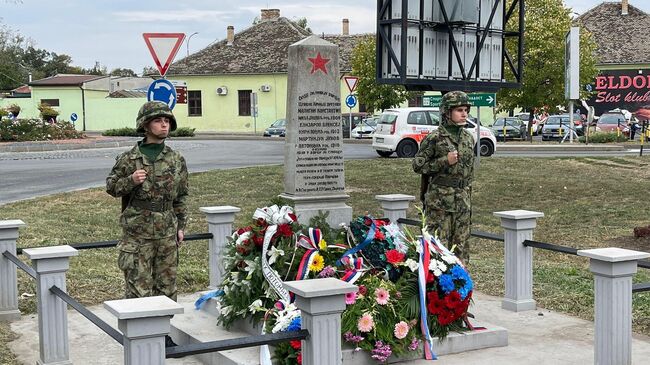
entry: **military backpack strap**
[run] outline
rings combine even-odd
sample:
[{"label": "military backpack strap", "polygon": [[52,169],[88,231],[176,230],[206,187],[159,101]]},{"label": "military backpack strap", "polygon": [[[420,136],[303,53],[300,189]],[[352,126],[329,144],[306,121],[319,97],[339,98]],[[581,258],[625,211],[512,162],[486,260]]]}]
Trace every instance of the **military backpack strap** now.
[{"label": "military backpack strap", "polygon": [[426,208],[426,203],[425,196],[428,190],[429,182],[431,178],[429,175],[423,174],[421,175],[420,198],[422,202],[424,211]]},{"label": "military backpack strap", "polygon": [[[122,212],[129,206],[135,194],[135,191],[139,186],[132,190],[130,194],[122,196],[121,209]],[[136,170],[138,170],[143,169],[143,165],[141,160],[142,159],[138,158],[135,160],[136,166]]]}]

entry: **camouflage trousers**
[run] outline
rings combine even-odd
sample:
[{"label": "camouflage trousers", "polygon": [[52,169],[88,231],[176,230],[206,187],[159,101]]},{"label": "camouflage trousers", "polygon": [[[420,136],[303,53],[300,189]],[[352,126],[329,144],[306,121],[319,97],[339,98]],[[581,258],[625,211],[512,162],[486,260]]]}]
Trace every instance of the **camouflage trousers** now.
[{"label": "camouflage trousers", "polygon": [[432,235],[437,233],[437,236],[446,247],[451,250],[455,246],[453,251],[462,262],[467,265],[470,259],[470,249],[469,240],[470,236],[471,216],[471,212],[448,212],[443,210],[433,209],[427,209],[426,216],[426,222],[429,231]]},{"label": "camouflage trousers", "polygon": [[144,239],[129,235],[125,235],[118,245],[119,252],[118,267],[124,272],[125,282],[125,298],[137,298],[164,295],[176,301],[177,291],[176,281],[178,261],[178,251],[175,236],[159,239]]}]

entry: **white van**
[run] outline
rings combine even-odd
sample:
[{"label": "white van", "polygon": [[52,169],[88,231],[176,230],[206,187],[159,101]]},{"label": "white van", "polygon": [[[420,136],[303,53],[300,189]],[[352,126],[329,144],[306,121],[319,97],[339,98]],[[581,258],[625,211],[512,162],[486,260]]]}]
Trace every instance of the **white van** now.
[{"label": "white van", "polygon": [[[380,117],[374,133],[372,146],[381,157],[388,157],[396,152],[398,157],[414,157],[422,140],[430,133],[438,128],[440,117],[439,109],[431,107],[411,107],[409,108],[398,108],[385,110]],[[490,156],[496,151],[496,139],[493,133],[489,128],[481,127],[480,148],[481,156]],[[476,138],[476,125],[469,119],[466,127],[473,137]]]}]

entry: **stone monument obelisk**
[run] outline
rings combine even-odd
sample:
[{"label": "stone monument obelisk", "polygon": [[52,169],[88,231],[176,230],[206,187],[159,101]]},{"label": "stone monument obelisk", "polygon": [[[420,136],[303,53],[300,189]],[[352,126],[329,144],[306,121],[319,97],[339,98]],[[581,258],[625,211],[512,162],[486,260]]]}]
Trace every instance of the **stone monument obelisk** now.
[{"label": "stone monument obelisk", "polygon": [[286,115],[287,123],[284,160],[285,165],[284,192],[280,196],[294,202],[299,222],[305,224],[320,211],[329,212],[327,222],[333,227],[337,227],[341,223],[349,224],[352,218],[352,208],[345,203],[349,197],[345,192],[343,142],[342,138],[339,63],[339,47],[316,36],[311,36],[289,46],[288,55],[288,83]]}]

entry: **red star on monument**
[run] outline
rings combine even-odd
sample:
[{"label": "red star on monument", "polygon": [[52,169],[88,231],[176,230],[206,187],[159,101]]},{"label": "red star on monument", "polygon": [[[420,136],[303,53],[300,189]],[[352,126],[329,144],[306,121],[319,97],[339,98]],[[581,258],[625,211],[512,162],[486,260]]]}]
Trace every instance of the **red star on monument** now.
[{"label": "red star on monument", "polygon": [[312,74],[318,70],[322,70],[325,74],[327,74],[327,70],[325,66],[330,60],[331,59],[322,58],[320,52],[318,52],[316,57],[314,58],[308,58],[308,59],[312,64],[312,68],[310,73]]}]

